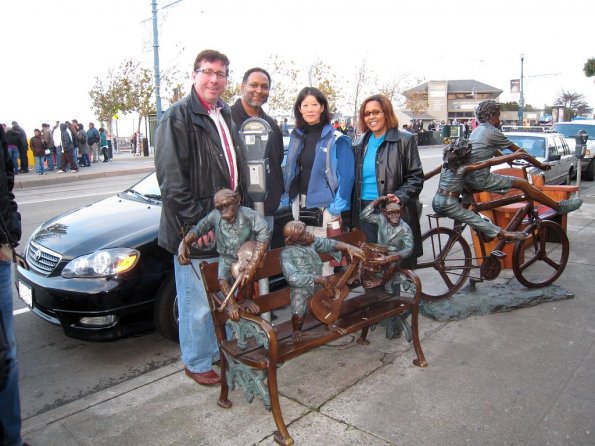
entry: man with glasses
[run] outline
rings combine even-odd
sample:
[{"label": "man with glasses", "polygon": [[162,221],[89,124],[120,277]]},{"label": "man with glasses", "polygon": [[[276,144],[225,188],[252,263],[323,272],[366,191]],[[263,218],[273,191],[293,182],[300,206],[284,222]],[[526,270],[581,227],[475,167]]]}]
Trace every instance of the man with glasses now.
[{"label": "man with glasses", "polygon": [[239,130],[243,123],[251,117],[256,117],[264,120],[270,125],[272,133],[269,137],[265,156],[269,159],[269,170],[266,175],[267,196],[264,203],[266,220],[272,230],[274,221],[273,216],[278,207],[283,190],[283,177],[281,165],[283,160],[284,151],[282,134],[276,121],[265,113],[261,107],[267,102],[269,96],[271,81],[269,73],[264,69],[256,67],[247,70],[243,77],[241,88],[241,95],[231,107],[232,119]]},{"label": "man with glasses", "polygon": [[192,73],[193,85],[189,95],[176,103],[165,112],[156,131],[156,152],[155,161],[157,177],[162,193],[162,208],[158,244],[173,255],[176,287],[178,300],[180,345],[186,375],[202,386],[217,384],[221,379],[212,368],[212,363],[220,358],[205,288],[199,274],[199,261],[215,261],[217,257],[213,232],[198,238],[191,248],[191,264],[181,265],[177,257],[178,246],[188,230],[213,209],[215,193],[224,188],[237,192],[241,197],[246,197],[247,188],[244,156],[239,144],[239,136],[231,118],[229,107],[220,98],[226,86],[229,69],[229,60],[226,55],[214,50],[204,50],[196,56]]}]

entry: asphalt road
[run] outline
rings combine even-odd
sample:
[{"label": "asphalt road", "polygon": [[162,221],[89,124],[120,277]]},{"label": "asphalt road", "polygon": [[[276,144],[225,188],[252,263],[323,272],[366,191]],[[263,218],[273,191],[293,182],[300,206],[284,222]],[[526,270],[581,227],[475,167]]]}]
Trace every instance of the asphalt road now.
[{"label": "asphalt road", "polygon": [[[93,343],[72,339],[65,336],[61,328],[50,324],[31,313],[13,290],[15,317],[15,328],[18,346],[22,415],[25,419],[122,382],[179,359],[179,349],[177,344],[166,340],[156,333],[108,343]],[[52,217],[110,196],[132,185],[147,174],[126,175],[55,185],[18,189],[15,193],[23,223],[22,248],[35,228]]]}]

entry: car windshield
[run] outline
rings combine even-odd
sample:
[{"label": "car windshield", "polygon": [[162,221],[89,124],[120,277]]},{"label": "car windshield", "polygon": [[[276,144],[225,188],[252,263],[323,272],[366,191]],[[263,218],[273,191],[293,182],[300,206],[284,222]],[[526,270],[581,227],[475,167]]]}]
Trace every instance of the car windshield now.
[{"label": "car windshield", "polygon": [[545,138],[541,137],[521,136],[507,135],[510,140],[516,145],[524,150],[533,156],[539,158],[545,158]]},{"label": "car windshield", "polygon": [[153,200],[161,200],[161,192],[156,177],[156,173],[154,172],[149,175],[133,186],[125,191],[140,197],[144,197]]},{"label": "car windshield", "polygon": [[554,129],[559,133],[563,134],[567,138],[575,138],[579,132],[579,131],[584,130],[588,133],[589,140],[595,140],[595,125],[591,124],[586,125],[579,122],[575,123],[558,123],[554,124]]}]

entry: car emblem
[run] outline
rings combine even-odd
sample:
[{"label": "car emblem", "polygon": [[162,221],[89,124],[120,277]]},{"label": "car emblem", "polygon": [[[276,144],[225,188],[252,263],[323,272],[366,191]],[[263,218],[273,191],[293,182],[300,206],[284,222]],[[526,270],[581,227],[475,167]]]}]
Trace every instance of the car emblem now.
[{"label": "car emblem", "polygon": [[36,261],[39,261],[42,255],[41,250],[38,249],[34,254],[33,256]]}]

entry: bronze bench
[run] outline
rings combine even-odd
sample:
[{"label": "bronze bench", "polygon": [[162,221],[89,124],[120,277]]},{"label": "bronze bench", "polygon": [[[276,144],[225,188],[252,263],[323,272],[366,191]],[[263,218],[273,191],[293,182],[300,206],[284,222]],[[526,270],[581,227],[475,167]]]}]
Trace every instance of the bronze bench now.
[{"label": "bronze bench", "polygon": [[[273,325],[258,315],[240,313],[240,322],[234,322],[227,317],[227,313],[216,311],[223,299],[217,280],[217,263],[203,263],[200,268],[207,290],[220,350],[222,379],[218,406],[229,409],[233,403],[228,399],[229,389],[234,390],[236,384],[242,387],[244,395],[250,403],[256,394],[261,397],[266,408],[272,411],[277,430],[274,434],[275,442],[281,445],[290,445],[294,443],[283,419],[278,395],[277,368],[280,364],[348,334],[362,330],[357,342],[362,345],[370,344],[366,337],[370,327],[382,323],[389,330],[394,329],[394,324],[403,324],[398,316],[411,313],[411,327],[406,327],[417,357],[413,362],[418,367],[427,367],[419,339],[418,320],[421,286],[418,276],[408,270],[400,270],[413,285],[413,293],[401,292],[402,296],[390,296],[380,287],[350,296],[343,302],[337,325],[345,330],[345,335],[329,331],[327,327],[308,313],[302,329],[306,335],[300,343],[293,343],[291,322],[287,320]],[[289,289],[286,287],[255,298],[262,313],[280,309],[290,304]],[[269,278],[281,274],[280,256],[282,247],[267,252],[263,268],[258,271],[256,279]],[[365,238],[361,231],[353,231],[334,237],[344,242],[356,245]],[[232,339],[227,339],[225,324],[233,330]],[[330,256],[322,253],[321,258],[325,261],[330,260]]]}]

